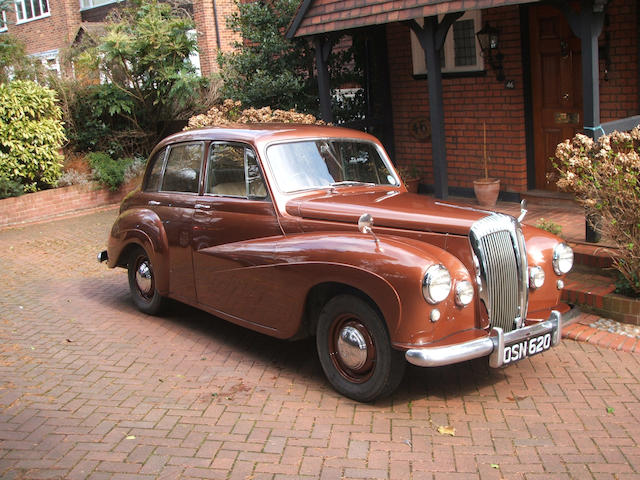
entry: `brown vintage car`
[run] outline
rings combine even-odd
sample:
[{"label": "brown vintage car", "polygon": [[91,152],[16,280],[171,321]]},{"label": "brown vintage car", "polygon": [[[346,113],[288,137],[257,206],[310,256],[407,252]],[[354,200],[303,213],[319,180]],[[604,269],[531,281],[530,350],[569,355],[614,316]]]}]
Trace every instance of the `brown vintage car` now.
[{"label": "brown vintage car", "polygon": [[180,133],[166,138],[152,151],[141,188],[126,196],[110,235],[107,250],[98,255],[111,267],[126,267],[134,304],[145,313],[157,314],[168,297],[195,306],[226,320],[281,339],[297,339],[315,334],[319,359],[330,384],[343,395],[367,402],[393,391],[401,381],[406,362],[427,368],[488,356],[491,367],[505,366],[548,349],[561,339],[562,316],[570,307],[559,301],[564,275],[572,268],[573,252],[561,239],[510,216],[435,200],[426,196],[408,193],[378,140],[363,132],[331,127],[279,125],[256,125],[233,128],[209,128]]}]

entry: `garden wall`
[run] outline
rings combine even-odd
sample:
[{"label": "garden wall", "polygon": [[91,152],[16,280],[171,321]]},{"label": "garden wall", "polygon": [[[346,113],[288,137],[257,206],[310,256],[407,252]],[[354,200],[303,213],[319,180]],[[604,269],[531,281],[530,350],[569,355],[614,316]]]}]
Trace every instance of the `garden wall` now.
[{"label": "garden wall", "polygon": [[135,188],[136,184],[127,184],[115,192],[102,188],[99,184],[91,182],[85,185],[75,185],[47,190],[15,197],[0,200],[0,228],[13,225],[43,220],[70,213],[119,203],[129,191]]}]

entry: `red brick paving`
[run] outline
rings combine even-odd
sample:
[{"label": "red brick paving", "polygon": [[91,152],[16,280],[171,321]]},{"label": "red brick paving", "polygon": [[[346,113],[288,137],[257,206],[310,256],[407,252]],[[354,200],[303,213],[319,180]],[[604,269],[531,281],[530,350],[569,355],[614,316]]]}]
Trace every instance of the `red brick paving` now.
[{"label": "red brick paving", "polygon": [[[502,370],[490,370],[484,360],[434,369],[409,368],[406,378],[394,396],[370,405],[357,404],[335,393],[326,383],[314,351],[313,341],[283,342],[244,330],[188,307],[175,305],[165,317],[150,317],[137,312],[130,302],[124,270],[108,270],[94,261],[116,214],[114,210],[0,231],[0,265],[2,273],[0,296],[0,479],[299,479],[379,478],[388,479],[640,479],[640,355],[569,340],[550,351]],[[455,436],[439,435],[438,426],[455,427]],[[591,327],[576,323],[571,328],[584,333]]]}]

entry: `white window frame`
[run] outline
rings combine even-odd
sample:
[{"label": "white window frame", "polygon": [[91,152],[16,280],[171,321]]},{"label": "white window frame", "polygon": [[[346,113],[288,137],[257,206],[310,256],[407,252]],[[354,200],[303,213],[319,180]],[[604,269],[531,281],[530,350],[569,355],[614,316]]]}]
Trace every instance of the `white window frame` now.
[{"label": "white window frame", "polygon": [[[455,50],[453,28],[452,24],[446,36],[444,47],[444,65],[441,69],[441,73],[456,73],[484,71],[484,64],[479,43],[475,33],[474,38],[476,50],[476,65],[455,66]],[[415,33],[411,29],[411,44],[413,71],[413,75],[426,75],[427,71],[425,57],[425,53]],[[466,11],[457,21],[470,20],[474,20],[474,32],[477,32],[481,27],[481,10]],[[421,27],[423,24],[423,19],[416,19],[416,21]],[[443,17],[439,15],[439,20]]]},{"label": "white window frame", "polygon": [[123,0],[79,0],[80,6],[80,10],[87,10],[118,2]]},{"label": "white window frame", "polygon": [[5,32],[8,30],[7,25],[6,15],[6,11],[2,11],[2,15],[0,21],[0,32]]},{"label": "white window frame", "polygon": [[[61,68],[59,58],[59,50],[51,50],[30,55],[33,58],[41,62],[46,71],[51,72],[56,72],[59,77],[61,73]],[[55,60],[55,63],[49,63],[50,60]]]},{"label": "white window frame", "polygon": [[[43,18],[50,17],[50,9],[49,0],[14,0],[14,4],[16,13],[16,24],[20,24],[25,23]],[[39,3],[42,11],[42,5],[45,4],[47,8],[47,12],[32,16],[27,18],[25,5],[28,1],[31,5],[31,12],[35,11],[33,7],[34,3]]]}]

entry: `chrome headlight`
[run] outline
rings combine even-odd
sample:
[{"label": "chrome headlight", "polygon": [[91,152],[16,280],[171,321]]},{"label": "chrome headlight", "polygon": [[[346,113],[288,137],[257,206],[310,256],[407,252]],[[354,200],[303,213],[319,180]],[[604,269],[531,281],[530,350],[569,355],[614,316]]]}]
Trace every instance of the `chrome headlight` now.
[{"label": "chrome headlight", "polygon": [[554,270],[557,275],[567,274],[571,269],[573,265],[574,256],[572,248],[565,243],[557,244],[554,249],[553,256],[553,261],[552,261]]},{"label": "chrome headlight", "polygon": [[427,302],[434,304],[438,303],[447,298],[451,289],[451,277],[447,269],[441,263],[428,268],[424,276],[422,286],[423,295]]},{"label": "chrome headlight", "polygon": [[539,266],[533,266],[535,267],[530,267],[529,272],[529,287],[536,289],[542,287],[544,283],[545,279],[545,273],[543,269]]},{"label": "chrome headlight", "polygon": [[474,289],[472,283],[468,281],[462,281],[456,283],[455,292],[455,298],[457,305],[464,307],[472,302],[474,294]]}]

